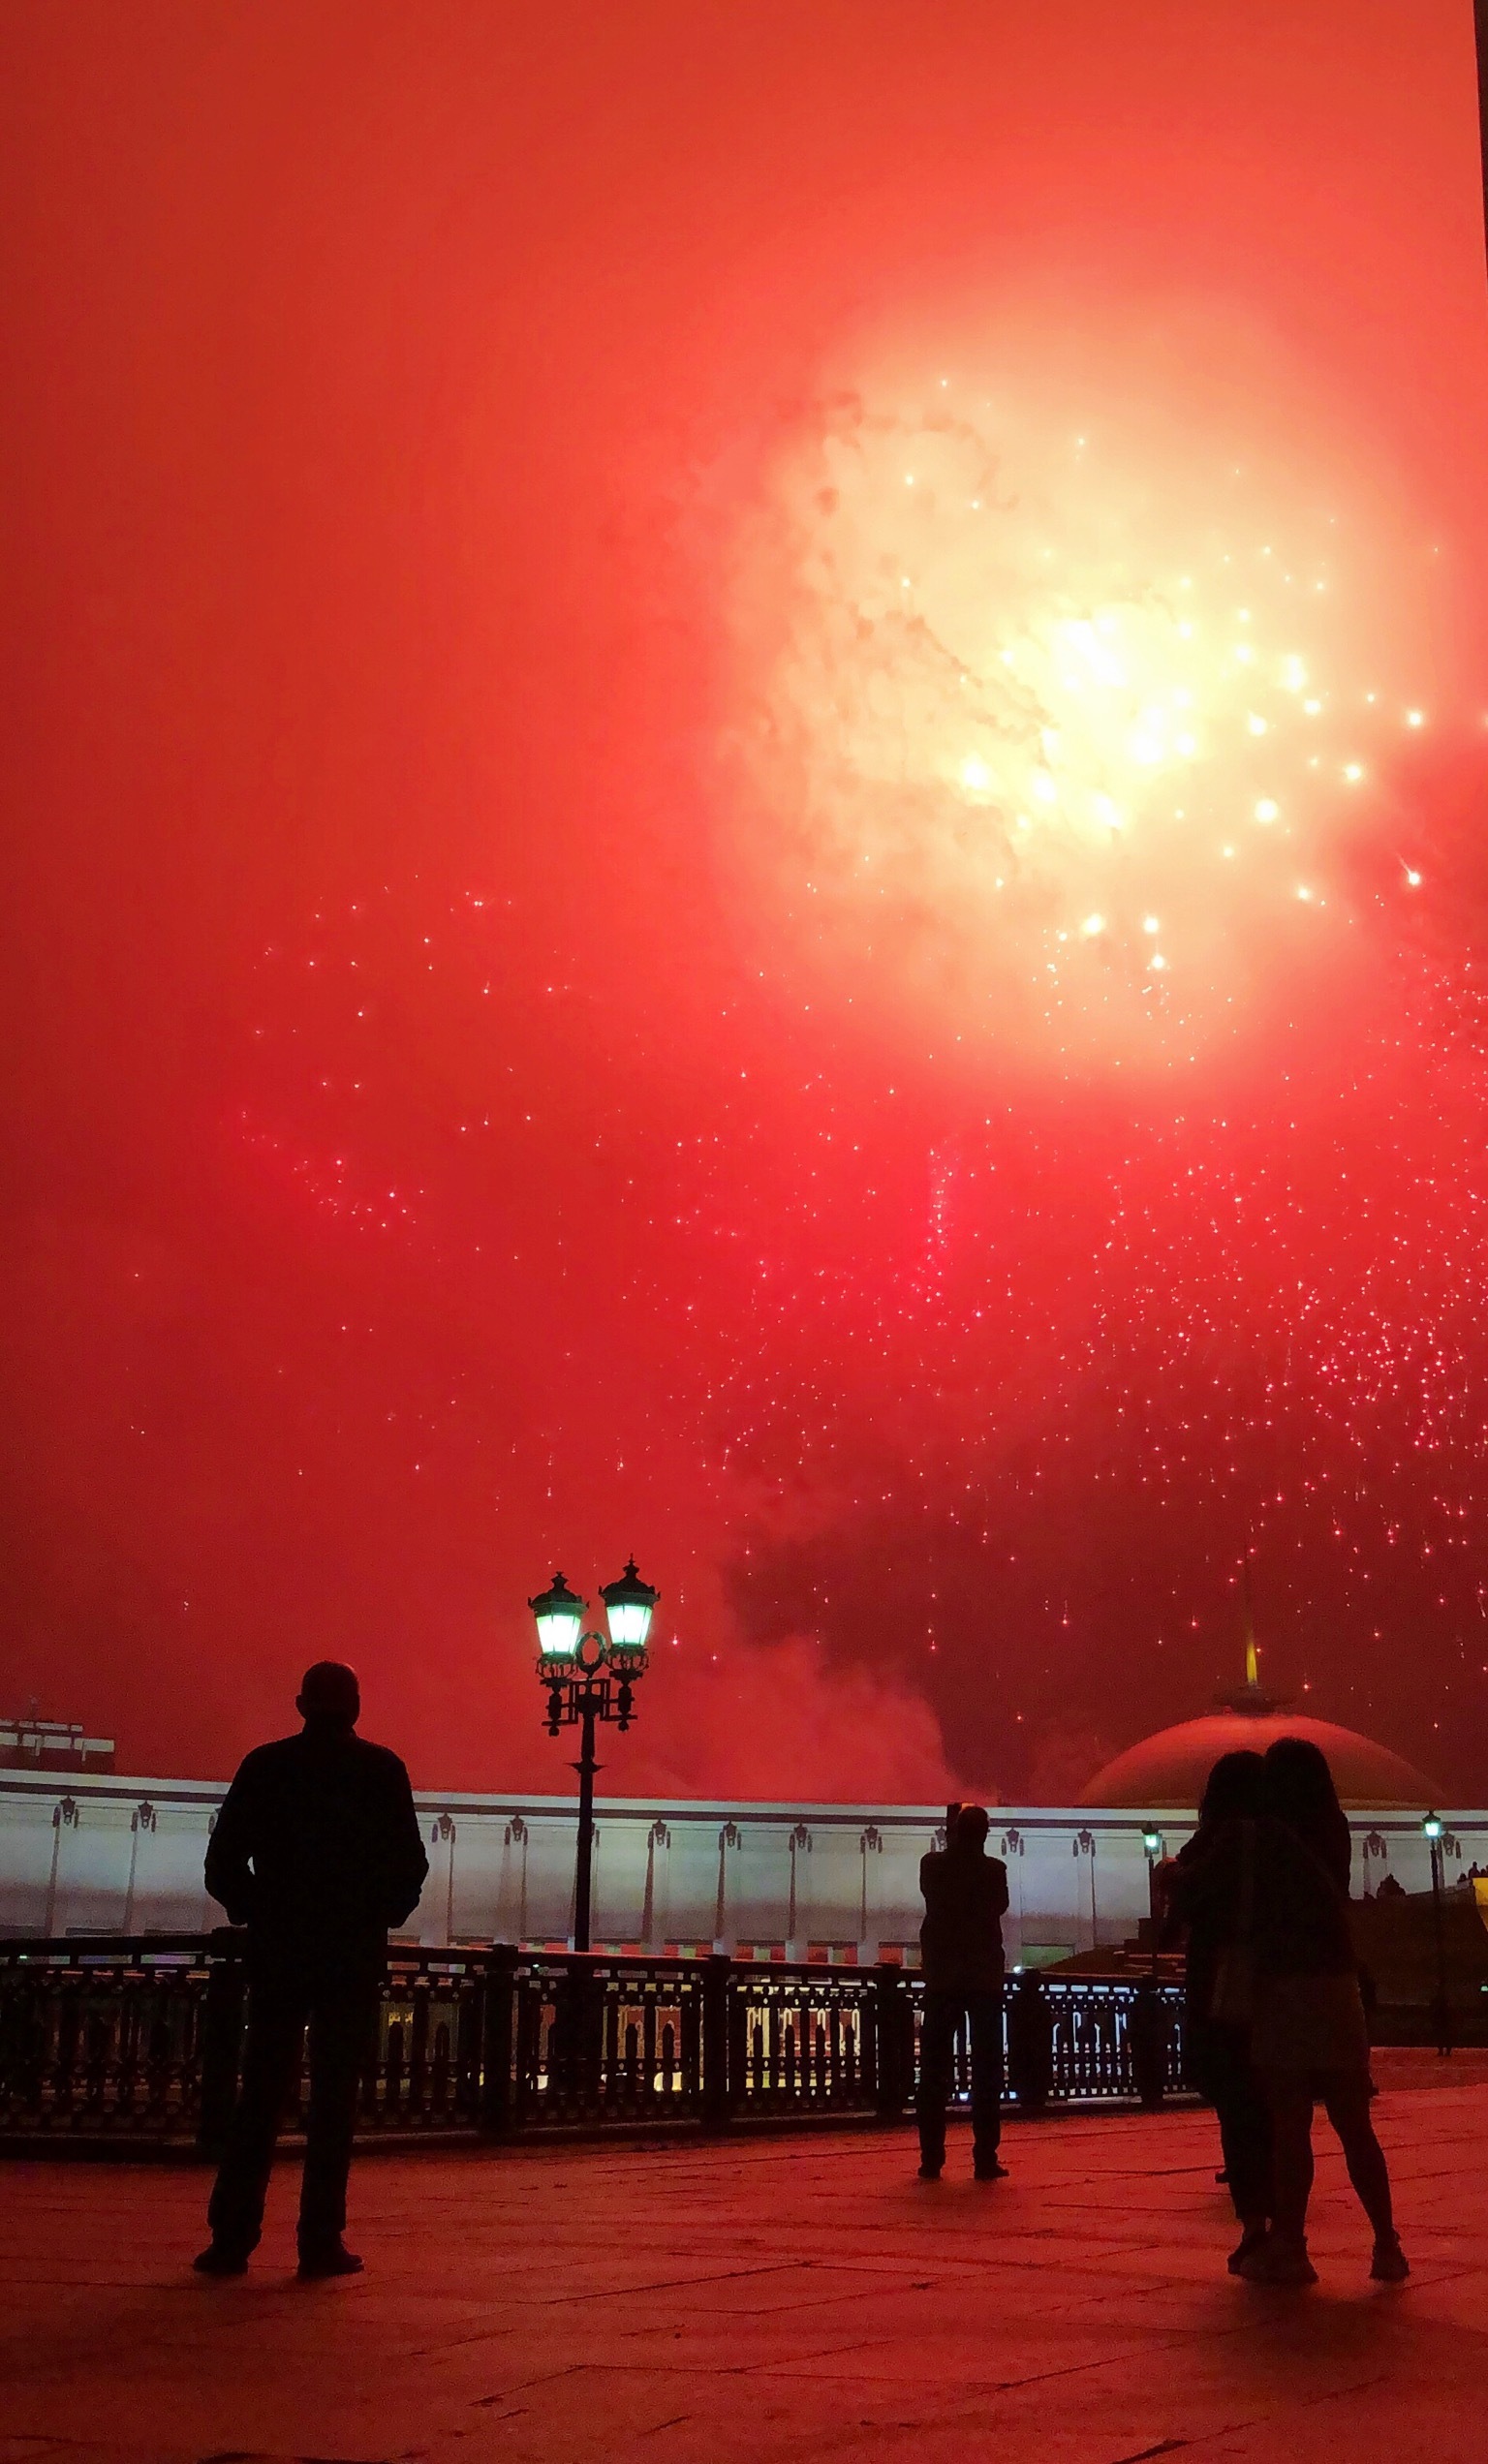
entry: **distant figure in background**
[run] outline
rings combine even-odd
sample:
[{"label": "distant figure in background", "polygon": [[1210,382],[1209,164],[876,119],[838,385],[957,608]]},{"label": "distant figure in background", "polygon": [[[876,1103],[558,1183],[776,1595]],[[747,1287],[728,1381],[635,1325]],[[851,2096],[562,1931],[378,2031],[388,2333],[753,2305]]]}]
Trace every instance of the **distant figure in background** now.
[{"label": "distant figure in background", "polygon": [[1006,1865],[985,1854],[989,1816],[981,1805],[962,1805],[948,1829],[946,1847],[924,1856],[919,1878],[926,1910],[920,1936],[925,1987],[917,2106],[921,2180],[939,2180],[945,2162],[946,2106],[951,2091],[955,2033],[964,2017],[967,2025],[971,2067],[974,2171],[977,2180],[997,2179],[1006,2171],[999,2160],[1003,2082],[1003,1991],[1005,1957],[1000,1921],[1009,1902]]},{"label": "distant figure in background", "polygon": [[1250,2019],[1225,2008],[1221,1979],[1227,1954],[1249,1956],[1254,1920],[1254,1878],[1249,1912],[1203,1889],[1205,1864],[1224,1825],[1242,1821],[1251,1824],[1250,1858],[1255,1871],[1255,1824],[1262,1813],[1265,1766],[1259,1753],[1241,1749],[1223,1755],[1209,1773],[1195,1832],[1166,1872],[1167,1929],[1188,1924],[1184,2030],[1192,2081],[1216,2109],[1226,2181],[1242,2235],[1227,2264],[1235,2273],[1266,2238],[1271,2209],[1271,2125],[1269,2109],[1252,2059]]},{"label": "distant figure in background", "polygon": [[299,2274],[308,2278],[356,2273],[364,2264],[343,2242],[356,2089],[372,2048],[389,1926],[402,1924],[416,1907],[428,1867],[407,1771],[395,1753],[356,1738],[360,1689],[353,1669],[327,1660],[307,1670],[296,1703],[302,1733],[254,1749],[241,1764],[218,1817],[204,1863],[206,1890],[248,1933],[249,2012],[241,2089],[208,2210],[211,2243],[194,2263],[203,2274],[240,2275],[259,2241],[274,2142],[300,2070],[306,2026],[309,2030],[310,2095],[298,2227]]}]

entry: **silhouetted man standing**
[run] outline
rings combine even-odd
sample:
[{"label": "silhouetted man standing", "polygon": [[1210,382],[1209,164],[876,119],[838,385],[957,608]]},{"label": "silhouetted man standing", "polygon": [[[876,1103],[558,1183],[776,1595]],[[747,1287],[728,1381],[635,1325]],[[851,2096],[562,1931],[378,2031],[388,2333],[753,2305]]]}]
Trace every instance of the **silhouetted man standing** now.
[{"label": "silhouetted man standing", "polygon": [[245,1757],[221,1809],[205,1859],[205,1888],[248,1932],[249,2015],[241,2089],[209,2207],[211,2244],[194,2263],[205,2274],[240,2274],[260,2238],[275,2138],[300,2070],[304,2033],[309,2028],[310,2101],[298,2229],[299,2273],[306,2277],[350,2274],[363,2266],[342,2240],[357,2085],[373,2046],[388,1927],[405,1922],[418,1901],[428,1867],[407,1772],[398,1756],[355,1736],[360,1706],[357,1679],[349,1666],[322,1661],[307,1671],[295,1705],[304,1722],[301,1734],[262,1746]]},{"label": "silhouetted man standing", "polygon": [[939,2179],[946,2156],[946,2110],[952,2083],[954,2036],[963,2016],[967,2021],[971,2067],[975,2177],[995,2180],[1005,2172],[998,2157],[1004,2075],[1003,2016],[1004,1951],[1000,1920],[1009,1904],[1006,1865],[984,1853],[989,1819],[984,1807],[966,1804],[955,1811],[945,1851],[933,1851],[921,1861],[920,1883],[926,1912],[921,1930],[922,1966],[926,1985],[917,2100],[921,2180]]}]

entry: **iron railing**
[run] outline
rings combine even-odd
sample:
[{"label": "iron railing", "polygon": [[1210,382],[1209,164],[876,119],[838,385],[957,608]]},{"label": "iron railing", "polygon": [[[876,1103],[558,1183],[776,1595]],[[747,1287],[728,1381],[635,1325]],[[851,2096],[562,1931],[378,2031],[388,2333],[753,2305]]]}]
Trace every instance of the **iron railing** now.
[{"label": "iron railing", "polygon": [[[896,1966],[849,1967],[527,1951],[502,1947],[388,1954],[374,2055],[362,2084],[358,2130],[365,2139],[483,2137],[671,2123],[717,2129],[751,2120],[900,2119],[914,2105],[923,1990],[919,1976]],[[0,1943],[0,2144],[219,2145],[237,2087],[246,2010],[243,1936],[226,1929],[213,1935]],[[1157,2103],[1184,2086],[1180,1990],[1166,1982],[1086,1978],[1045,1982],[1029,1974],[1010,1981],[1005,2003],[1008,2103],[1025,2112],[1074,2101]],[[959,2048],[956,2090],[968,2087]]]}]

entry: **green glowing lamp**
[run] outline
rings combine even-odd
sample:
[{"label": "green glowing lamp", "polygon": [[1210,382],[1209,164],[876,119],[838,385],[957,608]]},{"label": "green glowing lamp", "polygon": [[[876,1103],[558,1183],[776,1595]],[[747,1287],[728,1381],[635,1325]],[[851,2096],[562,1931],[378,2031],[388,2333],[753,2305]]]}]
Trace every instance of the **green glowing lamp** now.
[{"label": "green glowing lamp", "polygon": [[661,1594],[640,1578],[634,1558],[629,1558],[621,1578],[601,1587],[612,1648],[633,1659],[645,1651],[652,1617]]},{"label": "green glowing lamp", "polygon": [[550,1589],[528,1600],[537,1623],[540,1651],[544,1660],[573,1662],[581,1640],[585,1602],[569,1587],[562,1572],[556,1572]]}]

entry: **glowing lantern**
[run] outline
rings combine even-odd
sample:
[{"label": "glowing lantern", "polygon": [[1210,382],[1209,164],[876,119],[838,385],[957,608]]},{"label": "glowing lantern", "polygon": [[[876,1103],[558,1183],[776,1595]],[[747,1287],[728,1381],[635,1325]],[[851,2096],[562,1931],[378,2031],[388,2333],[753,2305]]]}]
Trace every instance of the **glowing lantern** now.
[{"label": "glowing lantern", "polygon": [[639,1578],[634,1558],[630,1558],[620,1579],[600,1588],[604,1607],[613,1649],[633,1655],[644,1652],[654,1611],[661,1594]]},{"label": "glowing lantern", "polygon": [[581,1637],[585,1602],[570,1589],[562,1573],[557,1572],[549,1590],[528,1600],[537,1623],[541,1655],[545,1660],[572,1661],[577,1651]]}]

